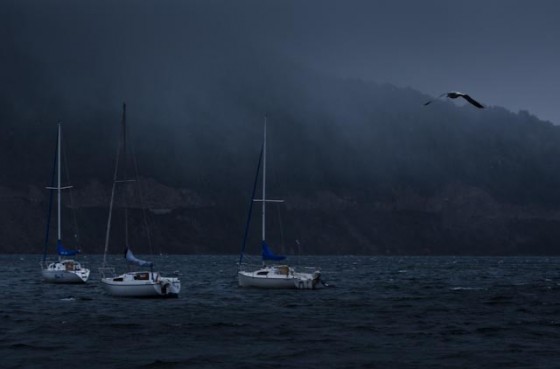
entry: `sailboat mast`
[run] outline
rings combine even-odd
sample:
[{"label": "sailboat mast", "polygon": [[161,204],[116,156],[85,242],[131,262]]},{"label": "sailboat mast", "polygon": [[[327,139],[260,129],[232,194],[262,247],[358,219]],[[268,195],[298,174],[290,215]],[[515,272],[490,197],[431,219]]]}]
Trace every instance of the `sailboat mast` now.
[{"label": "sailboat mast", "polygon": [[[122,129],[123,143],[123,180],[127,181],[127,156],[126,133],[126,105],[127,104],[123,103]],[[128,188],[124,187],[124,194],[123,198],[124,202],[124,218],[125,240],[125,247],[128,248],[129,246],[128,218],[127,201],[127,189]]]},{"label": "sailboat mast", "polygon": [[58,126],[58,131],[57,154],[57,240],[60,241],[61,239],[61,124],[59,121]]},{"label": "sailboat mast", "polygon": [[[113,183],[111,193],[108,218],[106,230],[105,245],[104,249],[103,264],[103,269],[106,265],[106,261],[108,249],[110,235],[112,216],[112,212],[114,204],[115,191],[118,178],[118,173],[120,154],[121,148],[123,143],[121,139],[118,145],[116,153],[116,157],[115,168],[113,178]],[[123,109],[127,106],[123,103]],[[123,110],[123,121],[125,114]]]},{"label": "sailboat mast", "polygon": [[266,217],[266,154],[267,150],[266,146],[267,138],[267,117],[265,114],[264,122],[264,126],[263,149],[263,170],[262,193],[262,240],[265,241],[266,231],[265,221]]}]

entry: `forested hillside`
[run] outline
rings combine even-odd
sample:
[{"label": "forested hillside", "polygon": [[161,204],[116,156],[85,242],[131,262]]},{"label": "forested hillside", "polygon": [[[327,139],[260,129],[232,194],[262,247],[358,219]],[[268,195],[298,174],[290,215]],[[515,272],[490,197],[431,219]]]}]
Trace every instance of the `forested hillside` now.
[{"label": "forested hillside", "polygon": [[[201,253],[238,252],[261,143],[264,113],[269,116],[269,194],[287,200],[279,209],[271,208],[271,240],[293,253],[298,239],[305,253],[430,254],[556,254],[560,230],[560,129],[525,112],[512,113],[485,100],[486,110],[441,100],[425,107],[423,103],[431,97],[414,90],[356,80],[343,79],[320,73],[288,59],[247,55],[225,62],[201,52],[180,75],[152,69],[148,84],[125,89],[107,76],[85,75],[71,83],[13,45],[7,45],[0,102],[1,148],[0,214],[1,250],[5,252],[39,252],[43,248],[48,196],[43,188],[49,184],[56,138],[56,123],[62,120],[69,177],[84,251],[95,253],[102,251],[111,181],[118,138],[122,101],[128,103],[128,127],[146,198],[133,214],[138,236],[144,235],[142,209],[146,207],[154,246],[164,252]],[[72,234],[71,211],[65,211],[67,234]],[[30,73],[9,73],[23,64]],[[116,224],[114,252],[120,251]],[[147,243],[138,238],[137,243],[147,252]],[[255,228],[252,242],[256,244],[259,231]]]}]

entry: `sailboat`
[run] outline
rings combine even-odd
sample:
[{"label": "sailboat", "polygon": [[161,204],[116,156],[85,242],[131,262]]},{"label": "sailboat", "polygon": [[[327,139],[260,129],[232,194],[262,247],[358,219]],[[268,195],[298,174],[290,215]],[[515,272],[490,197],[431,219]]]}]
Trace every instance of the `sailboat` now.
[{"label": "sailboat", "polygon": [[[271,262],[279,262],[285,260],[285,256],[274,254],[266,240],[266,204],[270,202],[283,202],[283,200],[274,200],[266,198],[266,168],[267,118],[265,115],[264,124],[264,133],[263,142],[253,188],[247,223],[239,262],[238,281],[240,287],[251,287],[269,289],[314,289],[320,281],[320,271],[316,269],[313,273],[297,272],[295,268],[285,264],[271,264]],[[261,243],[261,249],[262,267],[254,271],[240,270],[243,266],[243,260],[248,231],[254,202],[261,202],[261,230],[262,234]],[[255,199],[256,190],[261,163],[262,161],[262,199]]]},{"label": "sailboat", "polygon": [[[120,275],[115,275],[114,268],[107,266],[107,255],[110,236],[112,215],[113,211],[116,187],[118,184],[125,185],[130,182],[135,182],[135,179],[127,179],[126,168],[127,163],[126,132],[126,105],[123,103],[122,126],[122,136],[117,153],[116,163],[113,180],[106,233],[104,254],[102,267],[99,269],[102,276],[101,282],[105,290],[111,295],[125,297],[177,297],[180,291],[181,285],[180,280],[176,277],[165,277],[159,272],[153,270],[153,263],[137,258],[134,254],[129,244],[128,213],[126,201],[124,201],[124,218],[125,248],[124,255],[125,261],[129,270],[125,273]],[[123,179],[118,179],[119,171],[119,157],[122,150],[123,174]],[[130,266],[135,266],[140,268],[140,270],[131,271]],[[123,191],[126,197],[127,191]]]},{"label": "sailboat", "polygon": [[[55,165],[53,168],[53,178],[51,182],[51,186],[46,188],[51,191],[57,190],[57,245],[58,261],[48,263],[46,259],[48,245],[50,224],[50,217],[52,205],[52,192],[50,196],[45,247],[42,264],[42,276],[45,281],[53,283],[85,283],[88,279],[90,274],[90,270],[81,266],[79,262],[73,259],[62,257],[69,257],[77,255],[80,251],[78,250],[70,250],[65,248],[62,243],[61,218],[61,191],[72,188],[72,186],[61,187],[61,158],[62,128],[59,122],[57,136],[57,144],[55,158]],[[54,174],[55,170],[57,175],[57,184],[55,188],[54,184]]]}]

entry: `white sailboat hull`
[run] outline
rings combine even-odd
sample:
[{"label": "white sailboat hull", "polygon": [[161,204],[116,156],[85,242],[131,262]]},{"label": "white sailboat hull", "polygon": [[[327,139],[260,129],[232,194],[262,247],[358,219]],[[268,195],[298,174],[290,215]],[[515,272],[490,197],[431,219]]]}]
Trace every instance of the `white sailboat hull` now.
[{"label": "white sailboat hull", "polygon": [[241,271],[238,274],[239,287],[248,287],[268,289],[314,289],[319,281],[320,279],[320,274],[317,270],[313,273],[299,273],[290,268],[286,266],[281,269],[274,267],[266,267],[253,272]]},{"label": "white sailboat hull", "polygon": [[61,271],[55,271],[43,270],[42,275],[45,281],[51,283],[83,283],[87,282],[89,275],[79,274],[75,272]]},{"label": "white sailboat hull", "polygon": [[153,272],[130,272],[119,276],[101,279],[102,284],[107,293],[113,296],[128,297],[177,297],[181,288],[180,280],[177,278],[159,276],[159,273]]},{"label": "white sailboat hull", "polygon": [[86,283],[90,274],[90,270],[80,266],[80,264],[72,260],[63,260],[63,261],[52,263],[42,270],[42,276],[45,281],[51,283]]}]

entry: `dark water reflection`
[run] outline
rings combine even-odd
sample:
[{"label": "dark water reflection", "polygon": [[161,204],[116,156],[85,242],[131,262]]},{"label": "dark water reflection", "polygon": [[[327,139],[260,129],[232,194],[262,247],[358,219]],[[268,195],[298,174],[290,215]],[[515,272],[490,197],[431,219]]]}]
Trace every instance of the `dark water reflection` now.
[{"label": "dark water reflection", "polygon": [[49,285],[41,282],[37,255],[0,255],[0,283],[2,291],[0,345],[1,368],[60,368],[69,366],[87,368],[478,368],[560,368],[560,258],[526,257],[495,258],[453,257],[303,257],[300,263],[321,267],[325,279],[336,287],[314,291],[276,291],[241,289],[235,283],[237,256],[165,256],[154,259],[162,270],[181,272],[182,290],[179,299],[163,300],[145,300],[114,298],[106,295],[101,288],[97,268],[102,261],[99,255],[80,259],[92,269],[92,278],[87,285]]}]

